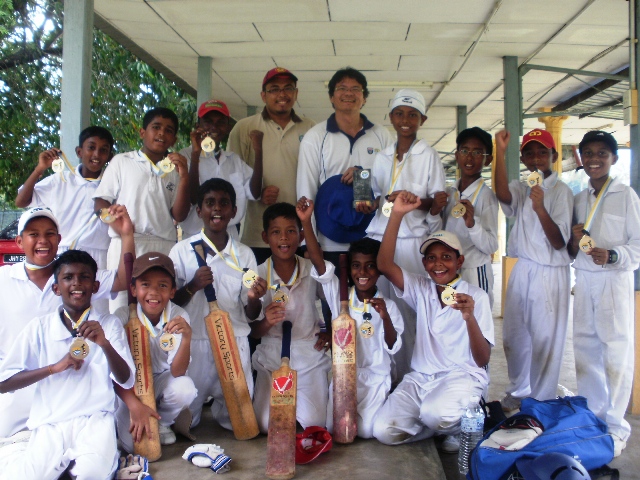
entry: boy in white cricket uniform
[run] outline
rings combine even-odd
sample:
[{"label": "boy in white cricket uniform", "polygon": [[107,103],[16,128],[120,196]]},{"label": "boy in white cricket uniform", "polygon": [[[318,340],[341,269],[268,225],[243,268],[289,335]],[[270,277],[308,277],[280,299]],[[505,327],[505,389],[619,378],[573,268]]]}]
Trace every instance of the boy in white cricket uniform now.
[{"label": "boy in white cricket uniform", "polygon": [[[359,206],[356,210],[366,213],[376,210],[376,214],[367,229],[367,237],[381,241],[388,222],[385,204],[392,203],[401,191],[408,191],[418,196],[421,200],[420,207],[406,215],[403,220],[398,237],[398,247],[395,252],[395,262],[409,272],[419,274],[424,272],[421,263],[420,246],[431,232],[441,229],[441,217],[427,214],[435,193],[444,190],[445,184],[444,168],[436,151],[424,141],[417,138],[418,130],[426,122],[424,97],[418,92],[410,89],[404,89],[397,92],[393,100],[389,116],[393,126],[397,133],[397,143],[388,146],[376,156],[372,171],[372,190],[376,199],[373,207]],[[415,341],[416,323],[416,313],[396,296],[389,281],[381,277],[378,285],[383,296],[395,301],[403,316],[405,327],[402,338],[402,348],[394,357],[396,368],[396,379],[399,380],[411,370],[410,363]]]},{"label": "boy in white cricket uniform", "polygon": [[[203,222],[198,216],[196,209],[198,187],[207,180],[211,178],[223,178],[232,184],[236,193],[237,214],[229,223],[228,232],[235,240],[239,239],[239,224],[244,218],[247,206],[247,200],[257,200],[260,196],[262,185],[262,174],[261,135],[258,147],[260,154],[256,158],[261,170],[256,172],[236,154],[222,150],[222,143],[227,141],[230,125],[230,113],[226,104],[219,100],[212,99],[201,104],[198,110],[198,124],[196,128],[191,134],[191,145],[179,152],[188,160],[191,199],[192,205],[188,216],[181,224],[184,239],[199,233],[203,226]],[[210,137],[215,143],[215,149],[210,151],[204,151],[202,147],[203,141]],[[251,132],[254,143],[255,132]],[[205,141],[205,148],[210,149]]]},{"label": "boy in white cricket uniform", "polygon": [[[585,173],[590,177],[588,188],[575,196],[572,236],[569,246],[570,255],[575,256],[573,266],[576,271],[573,338],[579,394],[588,399],[590,409],[607,424],[614,441],[614,455],[620,455],[630,435],[630,425],[624,418],[632,388],[634,356],[634,270],[638,268],[640,260],[640,200],[634,190],[609,174],[610,168],[617,160],[617,142],[611,134],[600,130],[586,133],[579,146]],[[586,235],[592,239],[592,244],[581,247],[587,240]]]},{"label": "boy in white cricket uniform", "polygon": [[521,148],[521,160],[530,171],[531,181],[543,181],[531,187],[517,179],[508,184],[505,159],[506,149],[510,136],[508,131],[496,133],[496,194],[506,216],[516,218],[510,234],[507,251],[509,256],[518,258],[509,278],[504,311],[503,340],[510,383],[501,406],[508,411],[520,408],[520,398],[531,397],[541,400],[555,398],[566,338],[570,290],[569,267],[570,259],[566,247],[571,231],[571,214],[573,207],[573,195],[569,187],[561,181],[551,167],[558,157],[552,136],[546,130],[534,129],[523,137]]},{"label": "boy in white cricket uniform", "polygon": [[[493,148],[491,135],[478,127],[462,130],[457,138],[456,160],[462,176],[454,185],[435,195],[431,212],[439,213],[439,208],[444,207],[443,219],[444,229],[457,235],[465,254],[465,261],[460,273],[464,280],[483,289],[489,295],[491,307],[493,305],[493,288],[494,280],[491,255],[499,249],[497,236],[498,222],[498,202],[491,188],[486,186],[481,174],[484,167],[489,165],[493,159],[492,152]],[[464,205],[464,216],[458,216],[460,204]],[[452,213],[457,205],[455,217]]]},{"label": "boy in white cricket uniform", "polygon": [[[19,221],[17,242],[25,251],[26,262],[0,267],[0,362],[5,358],[9,350],[21,335],[26,324],[33,318],[47,315],[60,305],[62,299],[53,292],[53,264],[60,240],[57,219],[49,208],[34,207],[24,212]],[[25,429],[35,391],[35,386],[0,395],[0,437],[8,437]],[[100,284],[99,288],[92,298],[110,299],[112,292],[123,290],[127,284],[123,261],[118,270],[98,270],[96,279]],[[111,211],[119,217],[113,225],[122,236],[124,245],[123,253],[133,252],[133,228],[123,206],[112,206]]]},{"label": "boy in white cricket uniform", "polygon": [[378,267],[392,282],[397,292],[411,307],[416,309],[418,319],[416,341],[411,364],[412,372],[406,375],[379,411],[374,426],[374,436],[383,443],[393,445],[420,440],[438,434],[445,434],[454,439],[460,430],[460,419],[472,395],[481,395],[489,381],[486,369],[494,340],[493,324],[487,293],[461,279],[458,272],[464,261],[459,241],[454,234],[441,230],[429,236],[420,249],[424,256],[422,263],[429,276],[412,274],[402,269],[392,261],[396,238],[403,214],[419,206],[420,200],[409,192],[403,192],[397,197],[378,256]]},{"label": "boy in white cricket uniform", "polygon": [[[61,295],[63,304],[47,315],[36,318],[29,322],[0,365],[0,390],[4,393],[35,384],[35,395],[27,426],[33,431],[24,456],[18,456],[0,472],[1,479],[57,479],[73,460],[76,461],[70,472],[76,478],[111,478],[116,468],[118,455],[116,444],[114,413],[115,397],[112,381],[124,388],[131,388],[134,382],[135,370],[124,331],[117,318],[108,314],[98,315],[90,308],[91,295],[100,288],[95,280],[97,265],[88,253],[72,250],[62,254],[56,263],[54,290],[57,295]],[[72,343],[77,340],[76,335],[81,336],[88,351],[86,357],[76,355]]]},{"label": "boy in white cricket uniform", "polygon": [[[257,270],[255,258],[250,248],[234,240],[227,233],[228,223],[235,214],[235,192],[231,184],[224,179],[209,179],[199,187],[198,214],[205,224],[202,232],[178,243],[171,250],[169,256],[174,262],[176,273],[176,282],[179,289],[174,299],[175,303],[182,306],[190,317],[192,331],[191,353],[192,359],[188,372],[196,387],[198,393],[190,408],[193,416],[192,426],[196,426],[200,420],[202,407],[208,396],[213,396],[214,401],[211,407],[214,419],[227,430],[232,429],[218,376],[204,319],[209,313],[209,307],[203,288],[208,285],[213,284],[220,309],[229,313],[249,391],[253,393],[253,381],[248,340],[250,329],[244,306],[254,302],[260,308],[260,298],[254,295],[254,290],[245,288],[242,283],[243,269]],[[192,242],[202,242],[206,256],[206,266],[199,267]]]},{"label": "boy in white cricket uniform", "polygon": [[[144,327],[149,331],[154,390],[157,411],[160,416],[159,423],[160,443],[164,445],[175,443],[176,438],[170,427],[183,409],[188,408],[197,395],[192,379],[185,375],[190,359],[190,347],[191,331],[188,314],[180,307],[169,300],[176,294],[174,264],[169,257],[158,252],[147,252],[136,259],[133,265],[132,278],[132,289],[137,300],[137,314]],[[116,415],[119,440],[126,451],[133,452],[133,439],[130,431],[130,411],[123,402],[119,400]],[[125,327],[129,320],[129,307],[121,307],[115,313]]]}]

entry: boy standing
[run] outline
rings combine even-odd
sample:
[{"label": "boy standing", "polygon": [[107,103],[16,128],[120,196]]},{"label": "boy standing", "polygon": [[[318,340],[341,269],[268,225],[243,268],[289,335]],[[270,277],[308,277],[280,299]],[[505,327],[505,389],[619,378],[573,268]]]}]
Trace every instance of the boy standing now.
[{"label": "boy standing", "polygon": [[327,375],[331,368],[331,359],[325,354],[324,341],[319,340],[321,321],[315,305],[316,299],[320,297],[319,286],[312,276],[312,264],[310,260],[295,255],[296,250],[305,237],[306,227],[304,230],[294,206],[287,203],[276,203],[265,210],[263,217],[263,239],[270,247],[272,254],[257,270],[266,291],[262,299],[262,319],[251,323],[252,337],[262,339],[253,356],[252,363],[257,373],[254,402],[258,423],[262,433],[268,433],[269,411],[272,372],[280,368],[280,358],[282,342],[282,322],[288,320],[292,322],[291,343],[291,368],[298,372],[296,418],[303,428],[316,425],[324,426],[326,421],[327,390],[328,386]]},{"label": "boy standing", "polygon": [[[223,428],[232,429],[204,321],[210,310],[203,288],[213,283],[220,309],[229,313],[250,395],[253,391],[253,386],[248,338],[250,331],[245,308],[260,309],[260,297],[256,291],[258,281],[249,289],[243,286],[244,269],[257,270],[255,258],[250,248],[234,240],[227,232],[228,223],[236,215],[235,192],[232,185],[224,179],[213,178],[200,185],[197,211],[205,226],[200,233],[180,242],[173,247],[169,255],[175,266],[178,290],[175,297],[175,303],[184,307],[192,322],[191,362],[188,372],[197,389],[197,396],[190,406],[194,427],[199,423],[203,404],[209,396],[213,396],[214,401],[211,407],[213,417]],[[193,242],[200,242],[205,252],[207,266],[199,267]]]},{"label": "boy standing", "polygon": [[[27,425],[33,432],[24,456],[9,464],[2,473],[2,478],[58,478],[73,460],[75,464],[69,472],[76,478],[110,478],[116,468],[118,456],[114,423],[115,396],[112,381],[124,388],[131,388],[134,382],[135,367],[129,351],[125,334],[117,318],[108,314],[98,315],[91,308],[91,295],[99,290],[99,284],[96,280],[97,265],[87,252],[71,250],[62,254],[55,263],[53,291],[62,298],[62,305],[47,315],[38,317],[29,322],[0,365],[0,392],[5,394],[34,384],[36,392]],[[76,355],[76,348],[84,349],[83,355]],[[74,344],[79,341],[83,346],[74,348]]]},{"label": "boy standing", "polygon": [[590,177],[588,188],[576,195],[575,199],[572,234],[569,251],[575,259],[576,280],[574,298],[574,328],[573,333],[578,392],[588,399],[589,406],[599,418],[606,421],[614,441],[614,456],[620,455],[630,434],[630,424],[623,418],[632,390],[634,347],[633,343],[634,295],[634,282],[633,271],[638,268],[640,260],[640,201],[635,191],[609,175],[610,167],[617,162],[617,142],[611,134],[600,130],[586,133],[579,146],[585,173]]},{"label": "boy standing", "polygon": [[558,158],[553,138],[546,130],[534,129],[523,137],[521,148],[521,160],[531,173],[525,183],[515,180],[508,184],[505,155],[510,135],[505,129],[495,135],[497,152],[495,177],[496,194],[506,216],[516,218],[508,242],[508,256],[519,258],[511,273],[506,294],[504,314],[503,341],[510,383],[506,397],[501,401],[503,409],[509,411],[519,409],[521,399],[528,396],[541,400],[555,398],[566,338],[570,292],[569,267],[570,259],[566,247],[571,232],[571,212],[573,208],[573,195],[568,186],[558,179],[558,174],[552,171],[551,166]]},{"label": "boy standing", "polygon": [[380,442],[391,445],[415,441],[430,437],[437,433],[449,435],[451,446],[444,450],[457,451],[456,436],[460,430],[460,419],[472,395],[481,395],[489,381],[486,369],[494,340],[493,323],[487,294],[481,289],[462,280],[458,272],[464,261],[462,248],[455,234],[441,230],[430,235],[419,249],[423,256],[422,263],[428,276],[409,273],[394,262],[393,258],[398,232],[404,215],[420,206],[420,199],[411,193],[403,192],[397,196],[378,256],[378,267],[394,286],[398,295],[416,310],[418,322],[415,347],[411,363],[412,371],[405,376],[378,413],[373,430],[374,435]]}]

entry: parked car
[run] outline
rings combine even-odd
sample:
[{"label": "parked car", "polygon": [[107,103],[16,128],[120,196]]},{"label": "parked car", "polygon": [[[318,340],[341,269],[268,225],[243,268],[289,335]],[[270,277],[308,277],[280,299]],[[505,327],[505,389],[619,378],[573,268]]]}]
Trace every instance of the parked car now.
[{"label": "parked car", "polygon": [[0,266],[16,263],[23,261],[25,258],[23,249],[15,243],[15,237],[17,236],[18,218],[12,222],[0,232]]}]

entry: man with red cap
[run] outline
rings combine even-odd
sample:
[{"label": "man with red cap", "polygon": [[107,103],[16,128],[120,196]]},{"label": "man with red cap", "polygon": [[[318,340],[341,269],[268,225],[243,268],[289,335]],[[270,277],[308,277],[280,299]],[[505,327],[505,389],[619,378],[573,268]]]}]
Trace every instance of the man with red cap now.
[{"label": "man with red cap", "polygon": [[315,124],[312,120],[300,117],[294,112],[293,107],[297,99],[297,77],[287,69],[277,67],[268,71],[263,79],[261,97],[265,105],[264,109],[259,113],[241,120],[235,125],[229,136],[228,150],[236,153],[250,166],[255,168],[254,162],[258,154],[262,155],[264,167],[262,179],[263,189],[259,201],[248,201],[246,219],[241,241],[253,249],[258,264],[262,263],[271,255],[271,251],[262,239],[262,215],[267,206],[279,202],[297,203],[296,188],[296,179],[299,147],[302,137]]},{"label": "man with red cap", "polygon": [[506,397],[501,401],[503,409],[508,411],[519,409],[522,397],[532,397],[540,400],[555,399],[566,339],[570,293],[570,259],[567,247],[571,232],[573,204],[572,190],[558,178],[558,173],[551,169],[558,156],[552,136],[546,130],[534,129],[523,137],[520,153],[522,162],[530,172],[523,183],[516,179],[508,183],[505,161],[505,152],[511,135],[506,130],[496,133],[496,166],[495,177],[496,195],[506,216],[516,218],[508,240],[507,254],[518,259],[509,278],[504,311],[503,344],[507,361],[509,384]]},{"label": "man with red cap", "polygon": [[184,239],[200,232],[203,225],[202,220],[197,216],[196,208],[199,186],[210,178],[221,178],[228,181],[233,185],[236,195],[237,214],[229,223],[228,232],[231,237],[238,240],[239,224],[242,220],[246,212],[247,200],[254,200],[260,198],[262,182],[262,156],[256,156],[254,168],[249,167],[236,153],[224,151],[222,145],[227,142],[228,136],[231,129],[231,116],[227,106],[222,100],[212,99],[201,104],[198,110],[198,122],[195,129],[190,133],[191,145],[181,150],[180,154],[187,158],[189,169],[189,180],[191,209],[187,218],[181,224]]}]

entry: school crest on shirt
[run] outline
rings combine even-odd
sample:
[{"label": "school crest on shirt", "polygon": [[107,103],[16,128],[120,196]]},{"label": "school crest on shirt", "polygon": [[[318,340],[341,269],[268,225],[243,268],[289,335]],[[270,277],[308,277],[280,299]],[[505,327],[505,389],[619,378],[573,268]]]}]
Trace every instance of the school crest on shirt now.
[{"label": "school crest on shirt", "polygon": [[175,184],[173,182],[170,182],[166,185],[166,189],[172,192],[175,188]]},{"label": "school crest on shirt", "polygon": [[368,147],[367,150],[368,154],[373,154],[374,150],[373,147]]},{"label": "school crest on shirt", "polygon": [[299,135],[299,141],[301,142],[304,136],[304,134],[300,134],[302,135]]}]

